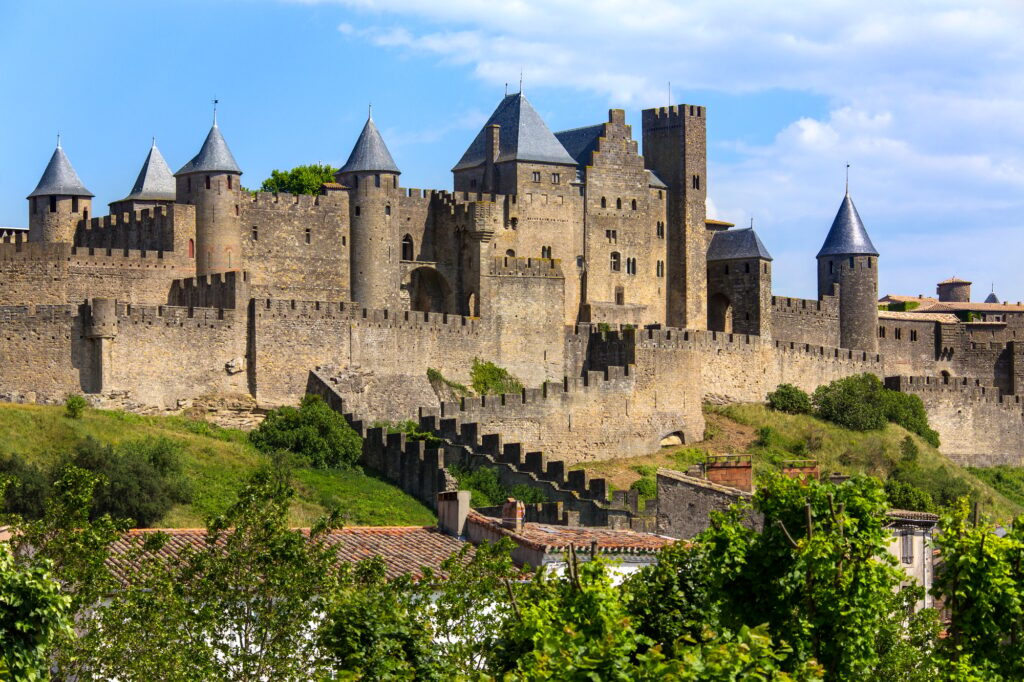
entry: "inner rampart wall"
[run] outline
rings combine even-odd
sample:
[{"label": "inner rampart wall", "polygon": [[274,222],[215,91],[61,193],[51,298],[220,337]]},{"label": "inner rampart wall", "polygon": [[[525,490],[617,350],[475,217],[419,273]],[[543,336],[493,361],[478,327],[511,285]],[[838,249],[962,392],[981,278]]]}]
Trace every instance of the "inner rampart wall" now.
[{"label": "inner rampart wall", "polygon": [[60,403],[69,393],[81,393],[82,385],[91,385],[94,363],[92,344],[83,337],[83,318],[77,305],[39,305],[35,306],[0,306],[0,401]]},{"label": "inner rampart wall", "polygon": [[773,337],[782,341],[830,347],[840,347],[838,297],[825,295],[820,299],[806,299],[772,296],[771,303],[771,328]]}]

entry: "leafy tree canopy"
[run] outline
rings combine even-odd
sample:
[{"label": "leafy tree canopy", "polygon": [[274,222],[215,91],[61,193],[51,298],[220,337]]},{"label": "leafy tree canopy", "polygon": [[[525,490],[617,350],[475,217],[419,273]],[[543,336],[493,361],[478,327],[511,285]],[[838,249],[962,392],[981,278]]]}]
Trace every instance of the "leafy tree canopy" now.
[{"label": "leafy tree canopy", "polygon": [[273,170],[270,177],[264,180],[260,189],[265,192],[319,195],[321,186],[325,183],[334,182],[334,174],[338,169],[326,164],[310,164],[297,166],[287,171]]}]

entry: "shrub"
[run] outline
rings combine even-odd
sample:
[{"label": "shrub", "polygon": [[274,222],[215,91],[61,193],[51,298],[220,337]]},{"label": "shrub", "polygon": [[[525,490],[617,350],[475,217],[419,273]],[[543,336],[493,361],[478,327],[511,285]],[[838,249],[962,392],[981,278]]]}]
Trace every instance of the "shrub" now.
[{"label": "shrub", "polygon": [[88,403],[85,398],[80,395],[74,394],[69,394],[65,400],[65,413],[67,417],[74,419],[79,419],[88,405]]},{"label": "shrub", "polygon": [[312,466],[319,468],[349,468],[357,462],[361,454],[361,439],[349,426],[343,417],[328,406],[320,396],[306,395],[298,409],[286,406],[270,411],[258,429],[250,433],[250,440],[257,448],[269,454],[281,448],[304,456]]},{"label": "shrub", "polygon": [[630,489],[638,492],[643,499],[651,499],[657,497],[657,489],[656,478],[652,476],[644,476],[631,484]]},{"label": "shrub", "polygon": [[790,384],[780,384],[775,391],[768,394],[767,398],[768,406],[774,410],[791,414],[809,414],[811,410],[810,396],[803,390]]},{"label": "shrub", "polygon": [[25,460],[20,454],[14,454],[8,457],[0,459],[0,478],[9,477],[10,483],[3,492],[3,512],[16,514],[26,519],[38,519],[42,517],[45,507],[45,502],[51,491],[51,482],[45,470]]},{"label": "shrub", "polygon": [[542,490],[525,484],[518,484],[509,489],[501,483],[495,470],[487,467],[481,467],[474,469],[457,466],[448,467],[449,472],[455,477],[461,490],[467,490],[471,492],[471,506],[476,507],[484,507],[501,505],[511,496],[527,504],[547,501],[547,497]]},{"label": "shrub", "polygon": [[867,373],[837,380],[818,388],[813,394],[813,403],[818,417],[851,430],[864,431],[882,429],[886,423],[886,408],[885,389],[878,377]]},{"label": "shrub", "polygon": [[474,358],[471,373],[471,386],[478,395],[494,395],[520,393],[524,388],[520,381],[506,370],[496,365],[492,362],[484,362]]},{"label": "shrub", "polygon": [[884,396],[885,415],[888,421],[895,423],[920,436],[934,447],[938,447],[939,443],[938,433],[929,427],[927,414],[920,396],[885,389]]},{"label": "shrub", "polygon": [[929,493],[902,481],[896,478],[891,477],[885,481],[885,491],[891,508],[927,512],[936,512],[934,501]]},{"label": "shrub", "polygon": [[101,475],[103,483],[94,489],[91,516],[97,518],[107,513],[116,518],[132,519],[137,527],[147,527],[158,521],[176,504],[190,502],[191,494],[182,472],[181,455],[183,448],[182,443],[163,438],[150,438],[122,443],[116,446],[103,444],[91,438],[87,438],[74,449],[69,462],[78,467]]}]

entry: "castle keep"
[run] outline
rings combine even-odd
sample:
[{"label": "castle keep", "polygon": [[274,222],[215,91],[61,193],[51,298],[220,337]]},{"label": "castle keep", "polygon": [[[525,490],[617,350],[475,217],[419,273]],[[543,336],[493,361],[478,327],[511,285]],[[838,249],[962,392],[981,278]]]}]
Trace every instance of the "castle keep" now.
[{"label": "castle keep", "polygon": [[[0,399],[57,402],[70,393],[87,393],[98,404],[173,411],[196,400],[225,396],[266,407],[297,402],[312,384],[327,388],[346,411],[365,420],[427,418],[494,434],[564,462],[647,453],[668,438],[690,443],[703,437],[703,401],[760,401],[781,382],[809,390],[839,377],[868,371],[886,378],[889,387],[921,395],[948,454],[967,462],[1021,464],[1024,437],[1024,306],[970,302],[970,283],[955,279],[939,285],[939,298],[889,296],[878,309],[878,270],[884,267],[848,192],[816,256],[818,298],[802,300],[772,294],[772,256],[756,232],[707,218],[706,108],[684,104],[643,111],[640,147],[622,110],[612,109],[603,123],[553,133],[521,93],[506,96],[452,168],[453,191],[403,188],[400,169],[372,119],[368,119],[345,164],[315,197],[245,192],[240,167],[215,121],[197,155],[173,174],[154,143],[129,194],[95,217],[90,194],[59,144],[28,201],[29,228],[0,235]],[[447,401],[443,389],[427,378],[428,367],[465,382],[474,357],[504,366],[530,387],[522,394]]]}]

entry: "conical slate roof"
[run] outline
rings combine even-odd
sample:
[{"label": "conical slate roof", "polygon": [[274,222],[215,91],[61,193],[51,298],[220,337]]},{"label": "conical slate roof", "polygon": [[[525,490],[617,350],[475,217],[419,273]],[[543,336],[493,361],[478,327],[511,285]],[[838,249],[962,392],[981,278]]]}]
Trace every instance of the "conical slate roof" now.
[{"label": "conical slate roof", "polygon": [[743,228],[736,230],[727,230],[714,233],[707,254],[707,262],[737,259],[754,259],[773,260],[766,248],[752,228]]},{"label": "conical slate roof", "polygon": [[95,196],[85,188],[59,143],[56,148],[36,188],[27,198],[42,196],[57,195],[91,197]]},{"label": "conical slate roof", "polygon": [[839,255],[879,255],[869,237],[849,194],[847,193],[838,211],[824,243],[816,257]]},{"label": "conical slate roof", "polygon": [[997,295],[993,292],[989,294],[986,298],[984,302],[987,303],[997,304],[1001,302],[1000,301]]},{"label": "conical slate roof", "polygon": [[168,166],[154,141],[132,189],[130,193],[124,200],[174,200],[176,196],[176,187],[174,178]]},{"label": "conical slate roof", "polygon": [[337,173],[360,172],[378,172],[401,173],[371,117],[368,117],[363,129],[354,146],[347,161]]},{"label": "conical slate roof", "polygon": [[578,165],[576,161],[554,135],[537,112],[521,93],[505,96],[452,171],[476,167],[485,163],[487,158],[487,126],[500,125],[498,162],[517,160],[572,165]]},{"label": "conical slate roof", "polygon": [[180,175],[202,172],[229,172],[242,173],[215,122],[207,136],[198,154],[175,174]]}]

